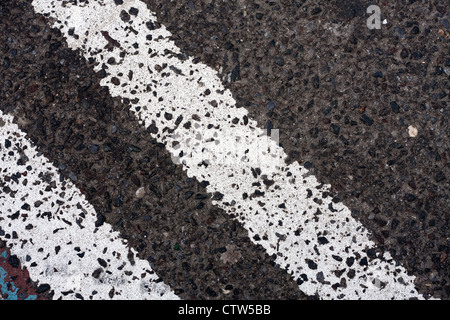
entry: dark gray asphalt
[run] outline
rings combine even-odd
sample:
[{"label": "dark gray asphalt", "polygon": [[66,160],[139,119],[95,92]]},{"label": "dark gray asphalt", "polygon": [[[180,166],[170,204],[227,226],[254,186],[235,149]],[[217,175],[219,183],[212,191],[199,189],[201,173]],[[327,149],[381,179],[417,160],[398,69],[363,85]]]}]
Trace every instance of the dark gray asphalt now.
[{"label": "dark gray asphalt", "polygon": [[[449,210],[450,206],[449,80],[450,70],[450,19],[446,1],[376,1],[386,22],[379,30],[368,30],[366,9],[372,2],[354,0],[346,1],[153,1],[145,0],[149,8],[174,36],[175,43],[187,54],[219,71],[238,104],[248,109],[261,128],[280,128],[280,143],[292,161],[297,161],[313,172],[321,182],[331,184],[334,196],[352,210],[352,215],[371,231],[380,251],[387,251],[417,278],[416,286],[420,293],[447,300],[450,294],[449,260],[450,248]],[[61,34],[49,28],[44,18],[35,14],[28,0],[7,0],[0,3],[0,109],[15,116],[20,127],[43,153],[61,170],[61,174],[75,183],[98,212],[98,224],[109,223],[121,233],[166,283],[184,299],[309,299],[285,271],[280,269],[261,247],[253,244],[242,226],[212,204],[203,182],[188,178],[182,169],[173,164],[167,151],[148,135],[152,128],[142,128],[129,110],[130,104],[110,96],[99,84],[103,72],[94,73],[92,65],[67,47]],[[236,262],[222,259],[226,251],[235,251],[239,258]],[[143,185],[151,186],[143,198],[135,198],[136,190]],[[411,137],[408,131],[410,125],[418,129],[417,136]]]},{"label": "dark gray asphalt", "polygon": [[[172,33],[174,42],[187,53],[221,72],[223,77],[239,70],[238,75],[225,84],[232,92],[237,102],[248,109],[261,128],[280,128],[280,143],[291,158],[311,169],[320,181],[331,184],[337,198],[352,210],[353,215],[372,231],[379,248],[387,250],[412,273],[418,277],[417,284],[423,292],[447,299],[450,292],[449,264],[450,164],[449,90],[450,60],[448,3],[444,1],[427,2],[423,1],[288,1],[209,1],[187,4],[183,1],[146,1],[148,6]],[[381,20],[388,20],[380,29],[368,29],[366,8],[377,3],[381,10]],[[409,137],[408,126],[418,127],[418,137]]]}]

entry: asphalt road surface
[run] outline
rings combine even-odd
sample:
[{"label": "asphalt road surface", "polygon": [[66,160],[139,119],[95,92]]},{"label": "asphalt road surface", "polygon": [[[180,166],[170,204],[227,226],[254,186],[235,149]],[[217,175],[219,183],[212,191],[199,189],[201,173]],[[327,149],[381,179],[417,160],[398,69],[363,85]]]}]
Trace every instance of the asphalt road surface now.
[{"label": "asphalt road surface", "polygon": [[449,124],[450,20],[447,1],[324,1],[290,0],[271,1],[43,0],[1,0],[0,9],[0,298],[13,300],[34,299],[292,300],[449,299],[450,209],[450,128]]}]

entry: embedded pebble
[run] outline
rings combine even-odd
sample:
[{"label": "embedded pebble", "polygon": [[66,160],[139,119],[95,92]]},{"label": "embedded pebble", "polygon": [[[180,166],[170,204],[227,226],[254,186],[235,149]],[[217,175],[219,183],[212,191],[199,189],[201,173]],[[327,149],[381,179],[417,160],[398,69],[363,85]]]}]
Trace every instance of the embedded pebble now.
[{"label": "embedded pebble", "polygon": [[418,133],[418,129],[415,127],[411,125],[408,128],[408,132],[410,137],[416,137]]},{"label": "embedded pebble", "polygon": [[141,187],[137,189],[136,192],[136,197],[138,198],[142,198],[145,194],[145,188],[143,187]]}]

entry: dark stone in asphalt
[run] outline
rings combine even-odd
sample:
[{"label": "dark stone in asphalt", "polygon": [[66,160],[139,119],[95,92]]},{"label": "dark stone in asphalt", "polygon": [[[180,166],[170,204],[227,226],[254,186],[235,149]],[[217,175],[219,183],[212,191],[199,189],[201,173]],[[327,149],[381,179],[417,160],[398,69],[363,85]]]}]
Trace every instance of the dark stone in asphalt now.
[{"label": "dark stone in asphalt", "polygon": [[375,78],[379,78],[383,77],[383,73],[380,71],[378,71],[373,74],[373,75]]},{"label": "dark stone in asphalt", "polygon": [[41,284],[37,287],[36,292],[39,293],[44,293],[50,290],[50,285],[48,284]]},{"label": "dark stone in asphalt", "polygon": [[360,119],[363,123],[369,126],[371,126],[373,124],[374,120],[365,114],[363,114]]},{"label": "dark stone in asphalt", "polygon": [[274,62],[279,66],[284,66],[285,64],[285,60],[281,57],[279,56],[274,58]]},{"label": "dark stone in asphalt", "polygon": [[99,149],[99,145],[93,144],[92,143],[89,147],[89,149],[90,153],[95,154],[97,154],[100,148]]},{"label": "dark stone in asphalt", "polygon": [[316,15],[322,12],[322,9],[320,7],[316,7],[312,9],[311,12],[312,15]]},{"label": "dark stone in asphalt", "polygon": [[270,100],[267,104],[266,106],[269,111],[273,111],[275,109],[276,105],[274,101]]},{"label": "dark stone in asphalt", "polygon": [[389,103],[391,104],[390,105],[393,112],[394,111],[396,113],[400,112],[400,108],[398,104],[394,101],[393,101]]},{"label": "dark stone in asphalt", "polygon": [[402,39],[405,37],[406,33],[404,28],[400,27],[395,27],[394,29],[397,35]]},{"label": "dark stone in asphalt", "polygon": [[20,262],[17,256],[15,255],[10,255],[8,259],[8,263],[14,268],[18,268],[20,266]]},{"label": "dark stone in asphalt", "polygon": [[306,258],[307,262],[309,268],[314,270],[317,269],[317,265],[313,260],[307,259]]},{"label": "dark stone in asphalt", "polygon": [[340,126],[339,126],[335,124],[331,124],[331,128],[334,134],[338,135],[340,131]]},{"label": "dark stone in asphalt", "polygon": [[415,26],[411,29],[411,34],[412,34],[416,35],[420,33],[420,31],[419,27]]},{"label": "dark stone in asphalt", "polygon": [[448,19],[444,19],[441,21],[443,26],[448,29],[450,29],[450,21]]},{"label": "dark stone in asphalt", "polygon": [[240,73],[240,68],[239,64],[234,67],[234,68],[231,72],[231,81],[234,82],[241,80]]}]

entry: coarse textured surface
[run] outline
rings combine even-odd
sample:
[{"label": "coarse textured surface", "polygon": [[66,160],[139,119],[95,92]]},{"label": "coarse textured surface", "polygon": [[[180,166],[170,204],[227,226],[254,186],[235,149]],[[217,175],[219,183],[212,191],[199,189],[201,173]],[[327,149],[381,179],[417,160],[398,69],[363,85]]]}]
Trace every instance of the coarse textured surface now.
[{"label": "coarse textured surface", "polygon": [[281,148],[260,130],[256,130],[254,121],[248,119],[246,109],[237,107],[229,92],[223,88],[213,70],[201,64],[178,58],[182,54],[169,39],[170,35],[163,26],[154,27],[159,23],[141,1],[131,0],[118,4],[110,0],[88,4],[66,4],[36,0],[32,3],[35,10],[56,20],[53,27],[64,33],[71,48],[80,49],[87,59],[96,61],[95,70],[106,73],[100,84],[107,87],[111,95],[129,99],[133,105],[131,109],[146,127],[154,126],[153,135],[182,163],[188,175],[206,183],[210,194],[221,193],[223,198],[214,202],[232,216],[236,217],[249,232],[252,241],[263,246],[270,255],[276,256],[276,262],[291,273],[304,293],[330,299],[402,299],[420,297],[413,285],[413,279],[387,255],[383,256],[375,253],[374,244],[369,241],[367,231],[351,217],[350,211],[329,196],[329,189],[318,181],[296,162],[286,167],[282,160],[286,157]]},{"label": "coarse textured surface", "polygon": [[[363,1],[275,1],[146,1],[149,8],[156,13],[158,22],[167,26],[182,54],[177,57],[183,61],[189,55],[216,70],[238,105],[248,110],[248,118],[257,120],[261,129],[280,129],[280,144],[289,156],[287,165],[297,161],[315,175],[320,183],[330,184],[334,204],[341,201],[372,234],[378,249],[366,252],[369,259],[387,251],[414,276],[419,292],[447,299],[449,294],[448,256],[449,250],[448,210],[449,206],[448,163],[448,100],[449,76],[448,16],[444,2],[399,1],[380,4],[383,22],[381,30],[369,30],[366,25],[368,3]],[[113,98],[99,84],[114,68],[115,60],[105,63],[96,75],[92,70],[96,64],[68,50],[61,34],[49,28],[44,19],[33,13],[30,1],[4,1],[0,7],[2,68],[1,110],[14,115],[17,123],[60,170],[63,176],[77,185],[96,209],[99,223],[109,222],[126,237],[142,258],[148,259],[156,273],[183,298],[304,298],[295,281],[275,264],[276,256],[269,257],[260,246],[252,244],[245,230],[209,199],[221,200],[226,194],[207,195],[207,182],[188,178],[161,144],[149,137],[158,127],[142,128],[129,109],[138,102]],[[107,33],[102,34],[112,51],[121,44]],[[139,12],[131,9],[121,14],[122,21],[132,21]],[[178,118],[165,113],[163,119],[176,124]],[[123,84],[119,77],[108,78],[116,87]],[[319,283],[324,281],[324,273],[313,274]],[[317,239],[321,245],[329,240],[321,233]],[[305,260],[312,271],[316,262]],[[133,73],[122,75],[132,81]],[[148,29],[159,29],[158,23]],[[76,28],[68,33],[76,36]]]},{"label": "coarse textured surface", "polygon": [[[152,268],[180,297],[187,299],[287,299],[305,297],[289,274],[278,267],[261,246],[252,245],[246,230],[238,223],[229,219],[223,211],[213,206],[203,184],[185,175],[181,168],[176,166],[162,144],[157,143],[138,122],[129,110],[130,103],[110,96],[107,90],[99,85],[103,72],[95,73],[91,65],[79,55],[68,49],[61,34],[48,26],[44,18],[34,13],[29,1],[2,2],[3,52],[10,60],[10,67],[2,69],[2,78],[6,79],[2,91],[2,111],[16,116],[15,120],[42,153],[51,160],[64,177],[76,185],[95,209],[98,215],[97,224],[110,223],[138,252],[138,256],[149,261]],[[142,196],[142,187],[146,188],[144,197],[137,197],[136,192]],[[14,48],[17,52],[13,58],[9,54]],[[22,25],[28,25],[28,30],[22,30]]]},{"label": "coarse textured surface", "polygon": [[[448,98],[450,68],[448,3],[444,1],[288,1],[144,1],[173,35],[173,39],[183,52],[216,69],[238,103],[249,110],[249,117],[257,120],[260,128],[271,127],[280,129],[280,144],[290,156],[289,162],[296,160],[312,171],[319,181],[331,184],[336,197],[352,210],[352,215],[373,231],[374,241],[417,276],[416,285],[423,291],[448,300],[450,292],[449,263],[449,218],[450,196]],[[368,30],[366,8],[373,3],[380,5],[382,21],[386,19],[380,30]],[[417,136],[411,138],[407,131],[410,124],[419,130]]]},{"label": "coarse textured surface", "polygon": [[3,191],[0,195],[2,236],[7,240],[8,247],[15,253],[14,257],[26,267],[32,279],[41,283],[36,291],[49,291],[53,299],[177,299],[170,287],[164,284],[151,268],[147,260],[136,259],[136,251],[129,248],[119,234],[107,224],[96,224],[97,216],[93,208],[73,184],[60,178],[56,167],[52,166],[42,154],[36,151],[12,121],[12,116],[5,116],[0,110],[0,135],[6,139],[0,146],[6,152],[1,154],[0,163],[2,170],[0,176]]}]

